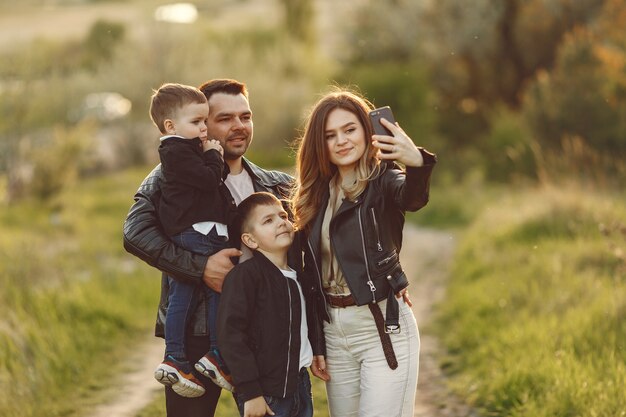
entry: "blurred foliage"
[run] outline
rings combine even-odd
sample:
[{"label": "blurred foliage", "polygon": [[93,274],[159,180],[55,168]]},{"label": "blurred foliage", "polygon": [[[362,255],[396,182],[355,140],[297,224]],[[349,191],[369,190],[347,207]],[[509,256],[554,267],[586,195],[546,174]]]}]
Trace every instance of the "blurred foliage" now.
[{"label": "blurred foliage", "polygon": [[420,38],[420,26],[417,22],[421,21],[420,14],[424,6],[421,2],[406,0],[384,0],[380,1],[363,2],[354,10],[350,12],[350,18],[342,22],[346,28],[343,33],[344,41],[342,45],[341,54],[338,58],[349,68],[361,64],[370,65],[382,64],[389,61],[402,62],[412,61],[423,47],[423,43]]},{"label": "blurred foliage", "polygon": [[113,58],[113,54],[117,45],[123,41],[125,34],[125,26],[119,23],[98,20],[92,26],[83,44],[85,52],[83,60],[83,64],[87,69],[95,70],[101,62],[108,62]]},{"label": "blurred foliage", "polygon": [[[114,22],[96,21],[83,41],[54,42],[39,40],[33,43],[34,51],[13,48],[6,54],[10,59],[0,61],[0,73],[4,80],[0,85],[0,109],[4,117],[0,118],[0,175],[6,174],[9,184],[4,200],[13,201],[21,196],[13,186],[25,178],[22,171],[49,171],[50,166],[35,168],[41,162],[22,144],[33,143],[48,149],[54,148],[51,128],[71,130],[87,118],[93,125],[93,131],[85,138],[90,151],[82,156],[90,158],[79,172],[92,174],[135,164],[158,161],[157,146],[158,130],[150,125],[147,114],[151,90],[166,82],[181,82],[197,86],[209,78],[227,77],[240,79],[249,85],[251,105],[256,119],[255,140],[258,156],[271,159],[277,163],[291,157],[290,144],[302,119],[302,109],[308,106],[325,81],[328,63],[309,48],[302,48],[301,41],[285,35],[287,30],[282,27],[271,29],[242,28],[227,33],[205,22],[182,27],[154,22],[147,23],[148,39],[139,41],[126,38],[124,26]],[[127,117],[115,120],[98,119],[97,113],[86,111],[86,97],[93,92],[116,92],[132,102],[132,109]]]},{"label": "blurred foliage", "polygon": [[561,151],[563,139],[569,137],[579,137],[596,153],[613,156],[617,158],[626,156],[626,143],[623,139],[626,135],[626,42],[622,33],[615,29],[626,26],[626,4],[612,0],[607,3],[599,19],[593,27],[580,27],[565,36],[563,43],[559,50],[554,70],[550,72],[542,71],[527,91],[524,111],[532,129],[546,149],[552,151]]},{"label": "blurred foliage", "polygon": [[311,45],[314,40],[315,40],[313,22],[314,24],[313,0],[281,0],[285,11],[285,24],[287,32],[295,39],[302,42],[306,45]]},{"label": "blurred foliage", "polygon": [[152,268],[125,253],[121,244],[121,226],[134,192],[145,172],[144,168],[89,180],[61,190],[54,207],[45,206],[35,199],[28,199],[0,211],[0,338],[0,415],[10,417],[29,417],[83,415],[76,412],[90,400],[98,396],[123,369],[124,358],[151,333],[159,288],[159,277]]},{"label": "blurred foliage", "polygon": [[66,187],[71,187],[77,180],[81,164],[87,161],[82,157],[87,147],[87,139],[93,136],[93,126],[89,123],[80,125],[73,129],[66,129],[59,127],[54,131],[52,139],[41,147],[33,148],[31,155],[34,168],[33,177],[30,184],[31,195],[43,201],[49,201],[52,197],[56,196]]},{"label": "blurred foliage", "polygon": [[445,364],[452,386],[482,415],[543,417],[584,415],[593,416],[618,416],[626,411],[626,398],[623,393],[626,376],[626,255],[626,202],[623,197],[577,185],[565,187],[531,188],[505,194],[488,204],[463,235],[456,257],[446,298],[438,318],[438,333],[450,352]]},{"label": "blurred foliage", "polygon": [[[440,155],[440,171],[449,171],[459,179],[468,172],[480,172],[487,181],[543,181],[577,173],[568,170],[579,157],[571,150],[585,148],[596,172],[584,178],[623,178],[624,166],[616,161],[626,153],[626,83],[625,78],[626,46],[621,29],[626,22],[626,3],[616,0],[511,0],[506,2],[479,0],[470,5],[449,0],[416,3],[408,0],[367,1],[333,6],[331,15],[316,16],[323,8],[309,0],[283,0],[275,5],[284,18],[273,25],[239,25],[226,30],[211,23],[221,20],[220,7],[237,8],[247,2],[207,5],[202,19],[191,25],[177,25],[149,20],[136,22],[144,35],[128,36],[129,28],[116,21],[96,20],[82,39],[54,40],[39,39],[1,51],[0,77],[0,175],[6,175],[10,185],[32,167],[35,157],[24,151],[22,142],[43,144],[54,139],[50,129],[72,129],[87,117],[93,122],[92,138],[86,146],[102,154],[101,160],[89,153],[90,174],[140,163],[155,162],[158,131],[148,123],[147,115],[149,92],[164,82],[179,82],[196,85],[215,77],[233,77],[247,82],[256,124],[254,156],[287,166],[294,155],[290,146],[302,125],[304,111],[329,84],[349,85],[361,91],[377,105],[391,105],[397,120],[416,143]],[[115,92],[133,103],[129,115],[119,120],[100,120],[84,110],[88,94]],[[331,19],[329,27],[342,35],[334,54],[326,57],[316,45],[328,39],[315,32],[318,18]],[[547,161],[561,158],[558,164],[550,165]],[[567,168],[562,174],[552,167]]]},{"label": "blurred foliage", "polygon": [[[483,167],[485,178],[491,182],[508,183],[523,182],[529,180],[533,181],[537,179],[537,162],[533,149],[535,144],[532,133],[520,114],[505,107],[493,109],[490,118],[492,122],[489,130],[480,141],[480,156],[477,161],[477,165]],[[480,163],[486,159],[489,163]]]},{"label": "blurred foliage", "polygon": [[[616,162],[626,149],[623,139],[626,109],[624,82],[626,47],[621,29],[626,22],[626,2],[615,0],[587,0],[574,2],[567,0],[513,0],[507,1],[481,0],[468,4],[450,0],[431,2],[412,2],[401,0],[385,0],[377,2],[363,2],[356,10],[344,36],[343,73],[351,75],[369,71],[385,77],[390,62],[402,63],[410,73],[413,69],[427,72],[422,84],[430,91],[426,103],[419,94],[409,106],[413,111],[433,115],[425,136],[432,135],[435,146],[431,148],[454,162],[443,169],[454,171],[458,177],[478,166],[488,180],[507,181],[546,179],[546,166],[539,166],[555,152],[563,152],[563,141],[573,137],[580,138],[596,155],[613,155],[613,162],[602,157],[590,159],[600,163],[591,169],[604,173],[604,177],[623,173],[623,168]],[[385,80],[396,88],[389,90],[390,95],[404,95],[414,84]],[[370,80],[359,78],[360,87],[366,91]],[[394,111],[403,112],[403,103]],[[569,170],[560,176],[573,174]]]},{"label": "blurred foliage", "polygon": [[3,79],[28,81],[54,76],[63,76],[70,77],[79,71],[87,69],[94,70],[100,65],[111,60],[116,48],[124,41],[125,33],[125,26],[119,23],[97,20],[91,27],[84,40],[80,41],[56,41],[39,38],[35,39],[27,49],[18,45],[3,53],[4,60],[0,66],[0,75]]}]

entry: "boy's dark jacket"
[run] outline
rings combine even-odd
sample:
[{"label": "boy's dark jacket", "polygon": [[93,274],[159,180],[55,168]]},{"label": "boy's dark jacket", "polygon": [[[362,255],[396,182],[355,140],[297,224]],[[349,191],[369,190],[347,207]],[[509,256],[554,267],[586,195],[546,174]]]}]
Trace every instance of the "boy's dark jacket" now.
[{"label": "boy's dark jacket", "polygon": [[301,301],[296,281],[285,277],[277,267],[261,253],[255,251],[252,258],[234,267],[226,277],[220,299],[217,319],[218,347],[230,371],[237,391],[244,401],[263,395],[282,398],[295,392],[299,373],[301,314]]},{"label": "boy's dark jacket", "polygon": [[[195,285],[204,285],[202,279],[208,256],[191,253],[177,246],[166,236],[158,219],[157,210],[163,179],[160,163],[142,182],[134,197],[135,202],[130,209],[123,227],[123,245],[127,251],[163,272],[161,280],[161,294],[155,328],[155,336],[164,337],[164,323],[168,300],[169,286],[167,275],[173,276],[180,281]],[[290,194],[294,182],[294,178],[282,172],[262,169],[244,157],[242,161],[244,167],[251,177],[255,191],[267,191],[285,200]],[[200,292],[195,310],[191,314],[189,334],[196,336],[208,336],[207,303],[203,292]],[[300,246],[296,239],[290,252],[290,265],[297,270],[301,269]]]},{"label": "boy's dark jacket", "polygon": [[236,212],[236,205],[223,182],[228,172],[219,151],[212,149],[204,152],[199,138],[189,139],[178,137],[170,137],[161,141],[159,152],[164,180],[161,187],[161,197],[158,208],[158,213],[161,224],[166,234],[170,236],[177,234],[199,222],[208,221],[231,224]]}]

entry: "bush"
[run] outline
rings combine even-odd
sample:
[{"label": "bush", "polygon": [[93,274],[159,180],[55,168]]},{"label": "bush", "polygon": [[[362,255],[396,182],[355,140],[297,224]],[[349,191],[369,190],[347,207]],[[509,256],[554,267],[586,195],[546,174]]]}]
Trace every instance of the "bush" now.
[{"label": "bush", "polygon": [[523,180],[537,180],[537,169],[533,149],[532,136],[522,117],[517,113],[503,108],[493,112],[490,118],[490,132],[479,142],[482,149],[482,156],[486,180],[505,183]]},{"label": "bush", "polygon": [[626,200],[615,199],[613,193],[594,193],[590,189],[562,187],[523,191],[489,205],[468,230],[462,241],[455,260],[447,298],[438,320],[439,332],[451,353],[448,363],[454,386],[486,415],[527,416],[538,417],[580,415],[611,416],[626,412],[626,399],[622,393],[626,374],[626,283],[623,278],[626,273]]},{"label": "bush", "polygon": [[626,68],[626,43],[617,28],[622,27],[626,21],[626,6],[623,2],[607,1],[602,15],[594,27],[580,27],[566,36],[558,53],[555,68],[552,72],[540,72],[536,80],[527,91],[524,108],[525,116],[542,147],[548,150],[561,151],[563,138],[579,138],[593,151],[601,155],[610,156],[617,159],[626,155],[626,144],[622,139],[626,134],[626,80],[623,75]]}]

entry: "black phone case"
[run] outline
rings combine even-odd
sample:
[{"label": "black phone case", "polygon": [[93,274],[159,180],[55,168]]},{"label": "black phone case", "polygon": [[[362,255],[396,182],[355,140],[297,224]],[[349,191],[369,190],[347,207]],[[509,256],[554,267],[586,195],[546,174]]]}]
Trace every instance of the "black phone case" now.
[{"label": "black phone case", "polygon": [[391,110],[392,109],[388,106],[383,107],[372,110],[369,114],[373,127],[375,134],[384,135],[392,135],[390,131],[380,123],[380,119],[384,118],[390,122],[395,124],[395,119]]},{"label": "black phone case", "polygon": [[[395,119],[391,110],[390,106],[384,106],[370,111],[369,115],[375,135],[382,135],[393,136],[393,134],[385,127],[380,123],[380,119],[383,118],[392,123],[395,123]],[[389,153],[385,151],[381,151],[384,153]]]}]

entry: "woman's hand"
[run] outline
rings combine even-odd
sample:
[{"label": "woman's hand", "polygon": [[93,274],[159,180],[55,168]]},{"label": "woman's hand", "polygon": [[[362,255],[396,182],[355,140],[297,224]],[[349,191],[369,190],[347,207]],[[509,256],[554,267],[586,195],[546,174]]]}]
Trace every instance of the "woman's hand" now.
[{"label": "woman's hand", "polygon": [[380,120],[383,125],[392,132],[393,136],[381,135],[373,135],[372,137],[374,146],[381,150],[378,157],[383,160],[395,160],[407,166],[418,167],[424,164],[423,156],[420,151],[399,125],[391,123],[383,118]]},{"label": "woman's hand", "polygon": [[313,357],[313,361],[310,368],[314,376],[326,382],[330,380],[330,375],[326,371],[326,366],[325,359],[323,355],[317,355]]},{"label": "woman's hand", "polygon": [[404,289],[397,293],[396,294],[396,298],[402,298],[406,304],[410,307],[414,306],[413,305],[409,295],[408,288],[404,288]]}]

